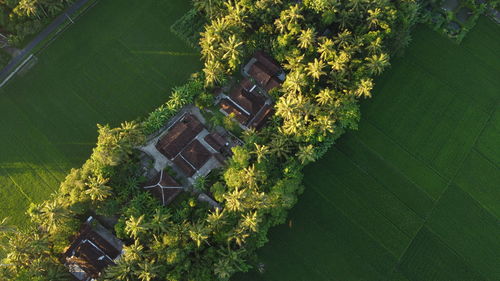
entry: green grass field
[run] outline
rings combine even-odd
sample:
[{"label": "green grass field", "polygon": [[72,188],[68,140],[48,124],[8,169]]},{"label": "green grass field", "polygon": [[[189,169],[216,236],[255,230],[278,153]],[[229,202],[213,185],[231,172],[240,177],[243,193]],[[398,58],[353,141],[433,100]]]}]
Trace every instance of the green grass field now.
[{"label": "green grass field", "polygon": [[500,27],[484,17],[459,46],[422,26],[414,32],[414,40],[403,58],[394,60],[392,68],[378,80],[373,99],[362,103],[363,115],[359,131],[346,134],[321,161],[309,166],[305,172],[306,191],[290,214],[290,223],[271,230],[269,244],[259,251],[259,258],[265,265],[265,273],[251,273],[237,276],[234,280],[299,281],[319,281],[328,280],[343,281],[366,280],[381,281],[434,281],[500,280],[500,93]]},{"label": "green grass field", "polygon": [[189,48],[169,31],[170,25],[189,9],[190,1],[180,0],[156,1],[108,0],[101,1],[66,31],[38,56],[38,61],[30,70],[15,78],[0,90],[0,163],[0,218],[9,216],[13,224],[22,225],[26,223],[25,211],[30,202],[40,202],[56,190],[70,168],[79,167],[89,156],[97,135],[96,123],[117,125],[121,122],[143,116],[167,100],[171,87],[183,83],[190,73],[200,68],[199,58],[195,51]]}]

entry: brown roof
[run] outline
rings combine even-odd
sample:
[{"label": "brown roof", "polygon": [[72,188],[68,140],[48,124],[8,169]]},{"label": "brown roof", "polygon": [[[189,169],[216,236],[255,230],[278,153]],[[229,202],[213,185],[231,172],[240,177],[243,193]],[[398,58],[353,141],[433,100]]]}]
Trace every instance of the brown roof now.
[{"label": "brown roof", "polygon": [[194,175],[196,171],[196,170],[179,155],[179,156],[174,159],[173,161],[176,166],[188,177],[190,177]]},{"label": "brown roof", "polygon": [[250,66],[248,73],[257,83],[268,91],[274,88],[279,87],[282,83],[277,77],[282,71],[280,65],[272,58],[268,55],[262,51],[258,51],[254,53],[253,57],[256,61]]},{"label": "brown roof", "polygon": [[251,66],[248,72],[249,75],[258,83],[262,86],[265,86],[271,78],[272,74],[268,72],[268,71],[265,66],[258,61],[251,65]]},{"label": "brown roof", "polygon": [[266,53],[262,51],[256,51],[253,56],[260,63],[265,67],[268,73],[272,76],[278,75],[281,71],[281,68],[279,64],[270,56]]},{"label": "brown roof", "polygon": [[221,108],[228,114],[234,113],[235,119],[239,121],[241,124],[245,124],[250,120],[250,116],[244,112],[239,109],[232,101],[226,99],[222,99],[220,103]]},{"label": "brown roof", "polygon": [[189,146],[185,148],[181,154],[186,161],[187,161],[198,170],[201,169],[204,164],[209,160],[212,155],[198,140],[194,140]]},{"label": "brown roof", "polygon": [[271,77],[271,78],[268,82],[264,87],[267,92],[275,88],[280,87],[282,82],[278,79],[275,77]]},{"label": "brown roof", "polygon": [[252,122],[253,123],[249,126],[253,127],[258,130],[264,126],[266,122],[273,113],[273,107],[270,105],[265,105],[259,113]]},{"label": "brown roof", "polygon": [[189,143],[199,133],[203,130],[203,124],[193,115],[189,114],[189,115],[184,116],[173,126],[170,129],[158,142],[156,145],[156,148],[169,159],[173,159],[176,155],[180,153],[187,143]]},{"label": "brown roof", "polygon": [[214,132],[210,134],[206,136],[205,136],[204,140],[215,150],[220,152],[226,145],[227,141],[225,138],[216,132]]},{"label": "brown roof", "polygon": [[[118,249],[110,243],[107,239],[102,236],[103,232],[102,230],[97,231],[93,228],[100,229],[105,229],[96,221],[92,220],[92,221],[84,223],[79,233],[64,254],[64,261],[67,266],[77,265],[89,276],[94,278],[98,277],[105,267],[109,265],[114,264],[113,260],[117,258],[121,253],[121,249]],[[113,235],[106,230],[109,233],[105,235]],[[97,224],[94,226],[90,224]]]},{"label": "brown roof", "polygon": [[265,98],[256,93],[251,93],[247,91],[240,85],[239,85],[233,89],[229,95],[232,101],[236,103],[251,115],[255,115],[265,103]]},{"label": "brown roof", "polygon": [[166,171],[162,171],[156,175],[152,180],[144,184],[143,187],[145,189],[157,198],[158,198],[163,205],[168,205],[176,196],[182,192],[181,185],[174,180]]},{"label": "brown roof", "polygon": [[244,89],[248,91],[252,90],[252,87],[253,89],[255,85],[251,80],[246,77],[240,81],[239,86],[240,86]]}]

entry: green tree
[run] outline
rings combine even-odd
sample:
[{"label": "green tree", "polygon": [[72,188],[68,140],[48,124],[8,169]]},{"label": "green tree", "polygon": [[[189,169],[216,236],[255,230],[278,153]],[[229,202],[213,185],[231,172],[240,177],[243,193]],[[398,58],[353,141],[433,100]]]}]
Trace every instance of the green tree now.
[{"label": "green tree", "polygon": [[307,69],[308,71],[309,76],[310,76],[315,80],[319,80],[321,76],[327,74],[323,70],[325,66],[325,64],[322,60],[318,60],[316,57],[313,62],[308,63]]},{"label": "green tree", "polygon": [[152,261],[143,261],[145,262],[139,264],[139,268],[137,272],[137,277],[142,281],[150,281],[155,279],[158,275],[160,267],[154,260],[150,260]]},{"label": "green tree", "polygon": [[298,38],[299,43],[298,46],[299,48],[306,49],[306,50],[311,49],[314,45],[316,41],[316,35],[314,29],[310,28],[308,28],[306,29],[301,31],[301,33]]},{"label": "green tree", "polygon": [[355,91],[356,96],[360,97],[364,97],[368,98],[371,97],[371,91],[373,87],[373,80],[369,78],[364,78],[366,79],[361,79],[360,83],[359,83],[357,88]]},{"label": "green tree", "polygon": [[299,146],[299,150],[296,154],[296,155],[301,162],[303,164],[304,164],[315,161],[317,159],[316,158],[313,146],[310,143],[309,145],[303,146]]},{"label": "green tree", "polygon": [[366,58],[367,64],[365,65],[369,68],[368,69],[371,74],[377,75],[381,74],[386,67],[390,65],[389,63],[387,54],[383,53],[378,55],[373,55],[370,57]]},{"label": "green tree", "polygon": [[92,201],[103,201],[107,198],[112,195],[112,188],[106,185],[106,184],[109,180],[104,178],[100,175],[98,175],[94,177],[89,177],[87,183],[85,184],[89,187],[88,188],[85,192],[85,194],[89,195]]},{"label": "green tree", "polygon": [[126,222],[125,230],[127,234],[132,236],[135,240],[136,239],[141,235],[147,231],[147,227],[143,221],[145,216],[143,215],[142,215],[137,218],[133,216],[129,217]]},{"label": "green tree", "polygon": [[258,163],[262,162],[263,159],[270,153],[270,149],[269,146],[265,145],[260,145],[256,143],[254,143],[255,147],[255,149],[254,153],[256,154]]}]

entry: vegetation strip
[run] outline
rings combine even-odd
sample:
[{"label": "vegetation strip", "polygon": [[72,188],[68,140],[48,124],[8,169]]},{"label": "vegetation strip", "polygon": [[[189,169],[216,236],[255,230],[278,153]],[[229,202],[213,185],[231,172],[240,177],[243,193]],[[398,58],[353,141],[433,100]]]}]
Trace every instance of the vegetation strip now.
[{"label": "vegetation strip", "polygon": [[[140,122],[125,122],[119,127],[99,126],[98,142],[90,159],[79,169],[72,170],[52,199],[30,207],[28,212],[34,227],[25,231],[12,230],[6,237],[7,261],[14,266],[4,268],[2,273],[23,278],[64,278],[65,271],[60,260],[75,274],[112,280],[152,279],[181,280],[227,280],[236,272],[247,271],[252,264],[260,273],[266,270],[265,265],[255,261],[255,251],[267,241],[267,232],[270,227],[285,222],[287,211],[294,205],[301,190],[302,168],[322,156],[336,139],[347,129],[356,129],[359,118],[358,98],[371,96],[373,85],[372,77],[381,73],[388,64],[388,54],[383,51],[399,52],[409,41],[409,30],[417,20],[418,6],[415,2],[367,2],[355,7],[350,3],[321,3],[311,2],[284,4],[279,1],[265,0],[258,5],[246,6],[244,2],[198,6],[199,12],[210,20],[201,38],[202,55],[206,63],[202,73],[194,74],[186,85],[175,88],[169,101]],[[364,226],[350,220],[351,214],[338,208],[335,222],[341,227],[343,243],[356,246],[354,250],[369,248],[373,251],[366,268],[354,274],[369,273],[379,277],[394,269],[393,264],[406,248],[393,222],[399,219],[385,203],[377,205],[376,198],[383,197],[384,188],[377,190],[370,196],[359,189],[361,180],[353,170],[344,168],[345,184],[368,201],[367,208],[374,207],[380,221],[387,221],[391,240],[369,247],[386,235],[359,231]],[[108,222],[118,215],[114,228],[116,236],[125,241],[123,256],[104,265],[82,253],[81,234],[75,230],[90,214]],[[152,165],[158,172],[158,167],[185,184],[191,196],[181,197],[166,208],[149,193],[137,189],[147,180]],[[207,130],[216,139],[215,132],[239,136],[244,141],[238,147],[223,141],[219,145],[233,148],[224,169],[213,169],[210,174],[202,173],[205,141],[197,140]],[[446,161],[460,162],[466,155],[464,151],[454,154],[423,155],[432,165],[446,176],[454,174],[461,166],[446,167]],[[146,136],[161,131],[159,142],[152,143],[163,155],[148,164],[137,148],[144,148]],[[163,129],[168,120],[193,102],[197,107],[168,130]],[[457,246],[457,236],[439,225],[432,227]],[[288,72],[273,71],[273,62],[268,53],[280,62]],[[65,251],[68,236],[74,237],[70,249],[76,245],[77,251]],[[325,232],[333,231],[332,225],[313,222]],[[473,264],[488,272],[492,264],[481,264],[474,258]],[[271,105],[274,101],[276,111],[264,128],[264,123],[273,112]],[[475,250],[458,244],[460,253]],[[94,250],[106,253],[106,248],[92,244]],[[463,105],[462,100],[448,104],[459,108]],[[349,252],[349,246],[343,245],[340,250],[345,254]],[[324,208],[317,217],[327,220]],[[319,251],[324,245],[314,244],[310,247]],[[470,238],[485,238],[469,231]],[[98,266],[98,270],[85,270],[85,266]],[[211,92],[216,95],[216,105],[212,103]],[[472,111],[472,120],[482,119]],[[402,138],[402,142],[413,144],[412,140]],[[408,274],[402,266],[398,272]],[[207,141],[209,147],[218,141]],[[241,71],[241,62],[248,62]],[[488,225],[489,216],[482,216]],[[317,272],[315,277],[328,276]],[[312,261],[304,260],[304,264],[311,265]],[[360,12],[367,17],[357,17]],[[40,254],[39,245],[44,245]],[[304,244],[294,243],[303,248]]]}]

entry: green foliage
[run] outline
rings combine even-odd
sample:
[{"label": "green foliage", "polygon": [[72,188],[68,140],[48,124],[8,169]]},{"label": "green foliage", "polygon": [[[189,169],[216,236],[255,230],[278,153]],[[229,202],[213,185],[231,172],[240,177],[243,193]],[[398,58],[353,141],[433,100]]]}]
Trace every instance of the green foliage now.
[{"label": "green foliage", "polygon": [[184,106],[192,103],[195,97],[203,91],[203,76],[197,73],[192,75],[189,81],[184,85],[174,88],[170,100],[152,112],[151,112],[142,125],[144,128],[144,133],[147,135],[151,134],[157,131]]},{"label": "green foliage", "polygon": [[191,47],[199,50],[200,48],[198,43],[200,38],[200,34],[203,29],[203,26],[206,24],[207,20],[205,16],[194,9],[191,9],[173,24],[170,28],[171,32],[179,37]]},{"label": "green foliage", "polygon": [[[371,96],[372,76],[380,74],[388,65],[387,42],[392,37],[397,15],[396,5],[388,1],[372,1],[360,2],[354,7],[349,1],[305,1],[304,4],[277,0],[255,0],[215,1],[195,1],[196,10],[211,19],[200,38],[201,53],[205,64],[202,75],[197,73],[184,85],[174,88],[169,100],[153,112],[141,123],[125,123],[120,127],[99,126],[98,143],[90,158],[81,168],[71,172],[53,199],[29,210],[35,225],[54,242],[76,230],[65,220],[72,221],[92,211],[118,215],[119,219],[115,227],[116,235],[127,243],[124,256],[115,267],[109,268],[104,280],[154,280],[164,277],[168,280],[228,280],[235,272],[249,270],[248,261],[267,240],[267,232],[270,227],[284,222],[288,210],[295,204],[302,189],[302,166],[316,160],[346,129],[355,128],[359,119],[358,98]],[[139,192],[137,188],[142,181],[133,148],[144,142],[145,136],[156,132],[183,107],[194,102],[202,107],[210,104],[209,88],[223,83],[240,68],[243,59],[258,47],[264,47],[280,61],[288,73],[282,89],[272,95],[277,98],[276,115],[269,126],[259,132],[247,131],[242,136],[249,143],[232,149],[233,156],[227,161],[227,167],[209,187],[205,178],[196,183],[197,190],[210,190],[222,208],[212,207],[197,201],[188,193],[166,208],[147,192]],[[215,121],[233,132],[238,128],[233,115]],[[66,230],[60,231],[57,224],[69,225]],[[16,268],[25,269],[27,265],[19,264]],[[192,10],[187,18],[195,16]]]}]

